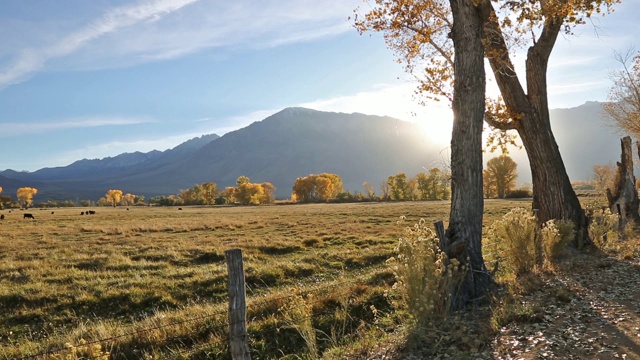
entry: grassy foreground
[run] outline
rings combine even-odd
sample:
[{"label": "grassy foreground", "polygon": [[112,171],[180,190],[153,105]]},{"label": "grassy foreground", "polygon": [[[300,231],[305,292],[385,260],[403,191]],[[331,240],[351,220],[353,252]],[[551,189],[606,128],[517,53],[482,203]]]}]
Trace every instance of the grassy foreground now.
[{"label": "grassy foreground", "polygon": [[[244,253],[247,287],[249,332],[255,358],[315,357],[314,352],[328,357],[354,342],[374,344],[379,337],[394,331],[400,326],[401,316],[387,316],[395,311],[387,293],[396,279],[385,264],[405,227],[423,218],[430,222],[448,219],[449,202],[405,202],[396,203],[282,205],[247,207],[129,208],[95,208],[96,215],[79,215],[83,208],[32,210],[36,220],[23,219],[20,211],[2,211],[5,217],[0,226],[0,358],[111,358],[116,359],[159,358],[197,359],[202,358],[228,358],[226,271],[224,250],[240,247]],[[513,207],[530,205],[527,201],[486,201],[485,224],[490,224]],[[406,216],[405,225],[396,224],[400,216]]]}]

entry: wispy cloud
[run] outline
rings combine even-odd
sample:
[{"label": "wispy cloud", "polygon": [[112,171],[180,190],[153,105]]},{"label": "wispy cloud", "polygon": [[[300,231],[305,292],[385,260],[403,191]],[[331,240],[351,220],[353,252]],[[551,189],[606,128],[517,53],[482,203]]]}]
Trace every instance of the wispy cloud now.
[{"label": "wispy cloud", "polygon": [[78,128],[88,128],[106,126],[126,126],[154,122],[153,120],[144,118],[114,117],[98,116],[96,117],[87,117],[63,120],[64,121],[51,121],[34,123],[30,122],[10,123],[6,123],[2,125],[2,130],[0,137],[6,137],[48,132],[51,131]]},{"label": "wispy cloud", "polygon": [[[209,48],[224,47],[244,47],[259,48],[279,46],[291,43],[308,41],[352,30],[346,19],[360,0],[319,2],[308,0],[294,1],[280,0],[265,2],[254,0],[240,0],[231,2],[212,0],[140,0],[134,5],[123,6],[108,10],[98,18],[85,20],[86,25],[74,31],[41,37],[60,39],[43,45],[41,40],[21,47],[13,60],[0,69],[0,89],[25,80],[37,72],[52,68],[60,70],[86,70],[128,66],[149,62],[180,57]],[[30,23],[29,31],[37,31],[38,23]]]},{"label": "wispy cloud", "polygon": [[170,13],[199,0],[158,0],[154,1],[145,1],[133,6],[127,6],[115,8],[105,13],[102,17],[91,22],[83,28],[65,35],[58,41],[46,46],[38,48],[24,48],[14,61],[5,69],[0,72],[0,89],[23,80],[34,72],[41,70],[48,60],[69,55],[89,43],[105,35],[136,24],[141,22],[158,19]]}]

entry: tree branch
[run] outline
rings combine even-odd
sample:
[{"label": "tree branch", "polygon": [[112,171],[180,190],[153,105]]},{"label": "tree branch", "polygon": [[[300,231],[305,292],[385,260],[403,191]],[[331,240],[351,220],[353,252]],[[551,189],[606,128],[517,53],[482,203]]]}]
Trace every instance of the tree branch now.
[{"label": "tree branch", "polygon": [[488,125],[496,129],[503,131],[512,130],[516,130],[517,128],[517,123],[516,121],[504,122],[499,121],[495,119],[490,115],[485,113],[484,120]]},{"label": "tree branch", "polygon": [[519,80],[512,62],[509,55],[509,51],[503,33],[497,20],[497,16],[491,1],[483,1],[480,8],[484,23],[484,37],[485,55],[488,59],[504,100],[508,110],[514,113],[520,113],[530,105],[522,85]]}]

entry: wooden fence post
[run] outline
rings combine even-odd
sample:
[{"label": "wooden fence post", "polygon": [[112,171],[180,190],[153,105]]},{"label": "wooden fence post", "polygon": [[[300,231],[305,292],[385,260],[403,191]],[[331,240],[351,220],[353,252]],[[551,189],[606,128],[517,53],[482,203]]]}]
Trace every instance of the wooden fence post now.
[{"label": "wooden fence post", "polygon": [[449,245],[447,239],[445,235],[445,231],[443,221],[440,220],[433,223],[435,230],[437,238],[438,236],[439,242],[439,246],[442,252],[445,252],[448,256],[448,251],[449,251],[448,247]]},{"label": "wooden fence post", "polygon": [[230,349],[232,360],[251,360],[248,342],[248,337],[246,325],[246,302],[245,279],[243,266],[242,253],[240,249],[233,249],[225,251],[225,257],[227,262],[228,274],[229,312]]}]

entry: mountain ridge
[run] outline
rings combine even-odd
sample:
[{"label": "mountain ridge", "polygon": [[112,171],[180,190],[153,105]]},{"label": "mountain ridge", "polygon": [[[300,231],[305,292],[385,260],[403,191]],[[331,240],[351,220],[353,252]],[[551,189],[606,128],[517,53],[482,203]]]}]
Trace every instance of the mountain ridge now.
[{"label": "mountain ridge", "polygon": [[[346,191],[363,191],[362,183],[366,181],[378,188],[387,177],[402,172],[411,177],[440,163],[442,148],[427,141],[423,131],[415,124],[387,116],[366,115],[361,113],[326,112],[298,107],[286,108],[250,125],[230,132],[220,137],[214,134],[194,138],[168,150],[160,151],[126,153],[101,159],[81,159],[65,167],[39,169],[32,173],[4,170],[0,175],[25,186],[36,181],[41,188],[36,200],[50,199],[96,199],[103,196],[109,188],[119,188],[123,191],[146,196],[171,195],[199,183],[213,181],[221,188],[234,185],[238,176],[248,176],[252,182],[270,182],[276,186],[276,195],[280,198],[288,197],[296,178],[314,173],[331,172],[342,176]],[[599,118],[601,103],[588,102],[578,107],[551,110],[552,124],[568,172],[573,180],[589,177],[593,165],[616,161],[619,156],[619,138],[611,133],[607,135]],[[519,183],[531,179],[525,151],[514,151],[511,155],[519,166]],[[12,192],[14,185],[6,186],[0,183],[5,189],[5,193]]]}]

